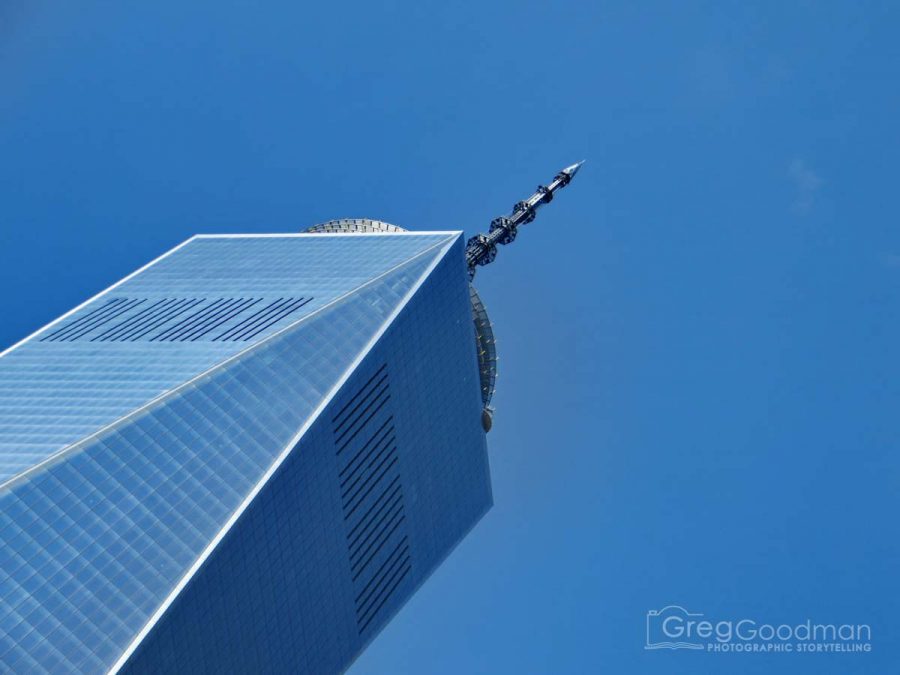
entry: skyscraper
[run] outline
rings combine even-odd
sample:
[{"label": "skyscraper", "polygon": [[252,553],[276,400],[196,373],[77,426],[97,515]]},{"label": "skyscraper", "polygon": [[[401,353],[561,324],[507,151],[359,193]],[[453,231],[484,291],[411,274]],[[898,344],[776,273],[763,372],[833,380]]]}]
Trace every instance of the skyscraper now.
[{"label": "skyscraper", "polygon": [[[0,665],[13,672],[338,672],[344,669],[492,505],[486,445],[495,365],[490,324],[468,279],[504,239],[495,232],[465,244],[460,232],[408,232],[374,221],[334,221],[302,234],[196,236],[182,244],[0,355]],[[506,238],[575,173],[570,166],[532,203],[521,201],[504,225]]]}]

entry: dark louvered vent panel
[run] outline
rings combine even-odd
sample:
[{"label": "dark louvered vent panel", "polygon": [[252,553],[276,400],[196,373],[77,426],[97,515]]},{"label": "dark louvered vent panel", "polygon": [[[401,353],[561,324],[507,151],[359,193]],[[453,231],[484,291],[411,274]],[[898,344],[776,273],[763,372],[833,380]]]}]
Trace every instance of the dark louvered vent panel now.
[{"label": "dark louvered vent panel", "polygon": [[201,307],[178,321],[167,323],[166,327],[151,337],[151,341],[196,341],[224,324],[249,307],[257,303],[260,299],[248,298],[219,298],[214,300],[201,303]]},{"label": "dark louvered vent panel", "polygon": [[394,418],[391,412],[391,395],[386,365],[382,365],[332,419],[339,470],[338,477],[345,520],[350,571],[356,590],[355,600],[358,629],[361,634],[370,626],[412,570],[408,537],[406,533],[403,488],[399,469]]},{"label": "dark louvered vent panel", "polygon": [[135,342],[141,340],[155,342],[192,342],[202,340],[229,341],[248,341],[287,318],[309,303],[313,298],[282,297],[273,300],[256,297],[222,298],[195,298],[149,299],[115,298],[42,337],[41,341]]},{"label": "dark louvered vent panel", "polygon": [[179,317],[202,303],[203,299],[189,298],[169,298],[155,301],[107,329],[91,337],[91,341],[135,341],[153,334],[155,330]]},{"label": "dark louvered vent panel", "polygon": [[284,318],[295,312],[312,300],[312,298],[304,298],[279,298],[240,321],[214,338],[216,340],[244,341],[249,340]]},{"label": "dark louvered vent panel", "polygon": [[74,341],[104,326],[132,310],[145,302],[144,300],[121,298],[116,298],[107,301],[104,305],[81,316],[67,323],[61,328],[51,332],[40,340],[42,341]]}]

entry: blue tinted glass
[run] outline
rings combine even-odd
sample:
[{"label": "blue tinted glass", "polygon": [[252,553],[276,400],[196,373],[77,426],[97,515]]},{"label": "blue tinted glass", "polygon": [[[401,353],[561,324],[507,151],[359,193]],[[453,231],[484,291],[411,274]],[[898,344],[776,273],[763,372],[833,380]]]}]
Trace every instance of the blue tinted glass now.
[{"label": "blue tinted glass", "polygon": [[207,285],[213,292],[317,298],[287,321],[291,328],[275,335],[277,323],[250,343],[182,342],[40,341],[39,336],[0,358],[0,393],[4,397],[0,431],[0,456],[7,477],[122,416],[246,348],[253,348],[61,455],[59,459],[6,488],[0,498],[0,663],[14,671],[96,671],[110,667],[242,502],[433,262],[445,254],[455,236],[354,236],[244,239],[198,239],[118,288],[124,298],[153,294],[190,297]]},{"label": "blue tinted glass", "polygon": [[185,587],[126,664],[126,673],[193,672],[342,672],[486,511],[491,501],[472,321],[460,246],[455,255],[444,258],[361,363],[200,570]]},{"label": "blue tinted glass", "polygon": [[[0,485],[60,450],[281,329],[325,306],[381,274],[447,239],[447,235],[307,235],[291,237],[227,238],[207,237],[194,239],[134,277],[0,358]],[[217,313],[215,303],[237,301],[258,300],[240,312]],[[140,314],[156,303],[196,303],[180,314],[162,307]],[[274,303],[276,308],[257,318],[256,314]],[[174,334],[169,328],[188,322]],[[223,319],[210,333],[201,332]]]}]

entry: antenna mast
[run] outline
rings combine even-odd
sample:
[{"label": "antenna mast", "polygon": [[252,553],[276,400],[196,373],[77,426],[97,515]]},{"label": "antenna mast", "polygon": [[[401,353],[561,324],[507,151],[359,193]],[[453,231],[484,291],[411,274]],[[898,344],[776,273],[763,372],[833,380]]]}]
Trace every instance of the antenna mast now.
[{"label": "antenna mast", "polygon": [[534,220],[538,209],[552,200],[555,192],[569,184],[584,162],[583,160],[560,171],[548,186],[538,186],[536,190],[528,199],[516,203],[509,215],[495,218],[490,225],[489,232],[475,235],[468,240],[466,247],[466,258],[470,280],[474,277],[477,266],[489,265],[497,256],[497,245],[505,245],[514,241],[518,227]]}]

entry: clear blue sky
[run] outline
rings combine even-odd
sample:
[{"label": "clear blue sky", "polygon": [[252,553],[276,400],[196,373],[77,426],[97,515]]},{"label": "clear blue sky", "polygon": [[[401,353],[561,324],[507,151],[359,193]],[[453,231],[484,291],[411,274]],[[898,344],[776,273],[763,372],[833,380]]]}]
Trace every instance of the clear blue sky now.
[{"label": "clear blue sky", "polygon": [[[353,667],[352,674],[891,672],[900,668],[900,460],[898,456],[900,235],[897,198],[900,95],[900,6],[887,2],[640,3],[214,2],[73,3],[3,0],[0,14],[0,345],[7,346],[195,232],[290,232],[336,217],[373,217],[414,229],[482,228],[565,164],[588,158],[576,181],[477,279],[498,333],[501,364],[495,429],[489,437],[496,506]],[[643,651],[645,613],[672,603],[719,618],[871,624],[871,655],[722,655]]]}]

